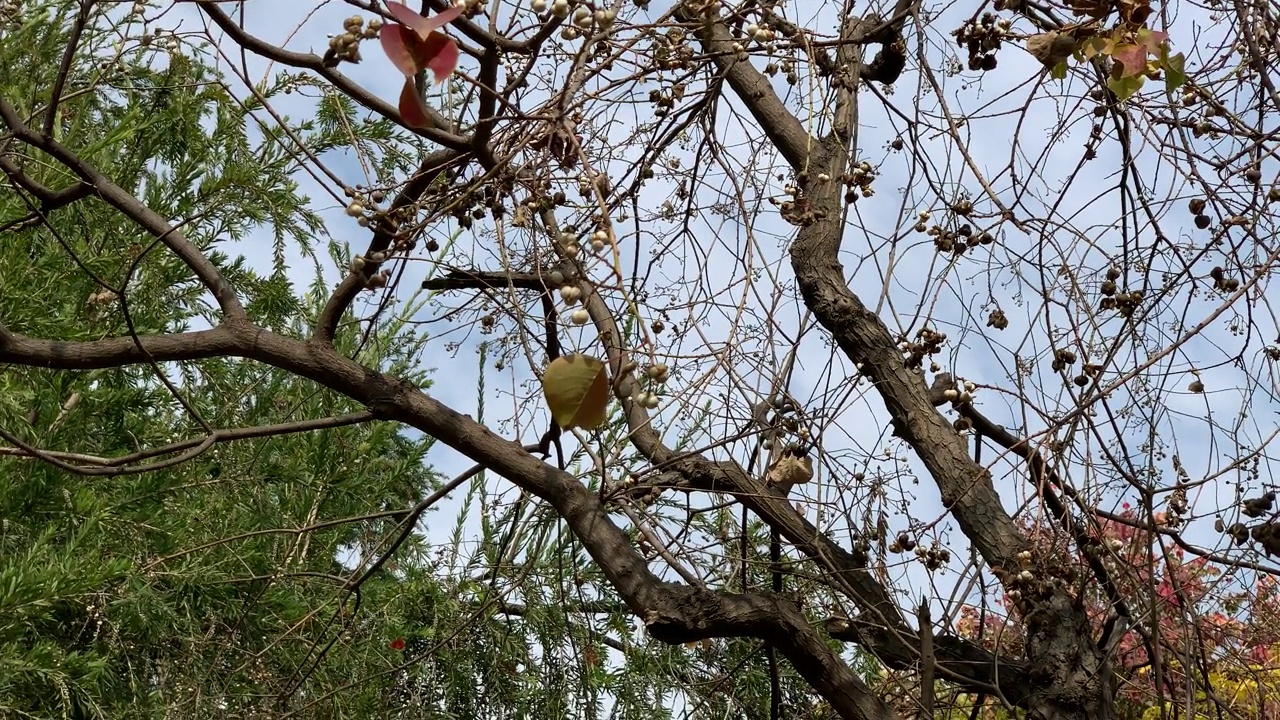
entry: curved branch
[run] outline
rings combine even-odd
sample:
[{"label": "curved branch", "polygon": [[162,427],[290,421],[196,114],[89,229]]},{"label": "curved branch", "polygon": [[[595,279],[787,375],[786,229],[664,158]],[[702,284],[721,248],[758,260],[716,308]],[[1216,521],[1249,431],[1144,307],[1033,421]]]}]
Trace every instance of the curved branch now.
[{"label": "curved branch", "polygon": [[465,153],[452,150],[440,150],[426,156],[415,173],[397,195],[386,213],[374,226],[374,231],[366,256],[366,261],[362,270],[349,272],[339,284],[321,312],[313,332],[313,339],[318,342],[331,343],[342,316],[360,291],[366,288],[369,277],[378,271],[381,264],[367,260],[373,253],[387,252],[401,231],[403,219],[407,217],[433,183],[448,169],[466,157]]},{"label": "curved branch", "polygon": [[246,324],[192,333],[84,342],[35,341],[0,330],[0,361],[50,368],[71,369],[107,368],[146,361],[177,361],[219,355],[251,358],[309,379],[368,406],[377,418],[402,422],[432,436],[548,503],[578,538],[631,610],[642,618],[655,638],[671,644],[709,637],[753,636],[773,643],[842,717],[863,720],[892,720],[896,715],[835,653],[790,599],[771,594],[745,595],[720,593],[669,583],[655,575],[624,532],[610,518],[599,496],[567,473],[533,457],[524,447],[496,436],[490,429],[446,406],[410,384],[366,368],[324,344],[294,340]]},{"label": "curved branch", "polygon": [[92,186],[82,181],[77,182],[61,190],[53,190],[31,178],[9,157],[0,156],[0,168],[15,185],[27,191],[41,202],[40,211],[45,212],[71,204],[76,201],[92,195]]},{"label": "curved branch", "polygon": [[27,443],[0,427],[0,438],[16,446],[22,454],[37,458],[69,473],[85,476],[113,476],[162,470],[182,464],[202,454],[214,445],[213,434],[206,435],[192,448],[173,457],[135,468],[128,469],[83,467],[63,460],[51,453],[47,453]]},{"label": "curved branch", "polygon": [[8,157],[0,156],[0,168],[14,185],[23,189],[39,200],[39,206],[33,207],[29,200],[25,201],[31,210],[23,216],[0,225],[0,233],[15,229],[22,229],[35,221],[47,220],[47,215],[53,211],[70,205],[93,194],[93,187],[81,180],[60,190],[53,190],[29,177],[22,169]]},{"label": "curved branch", "polygon": [[[36,458],[48,461],[72,473],[88,476],[114,476],[144,473],[180,464],[198,454],[185,454],[161,462],[142,465],[132,465],[142,460],[196,448],[202,452],[213,444],[311,431],[358,424],[375,419],[369,410],[337,416],[245,428],[222,429],[198,438],[190,438],[163,446],[112,458],[66,452],[35,449],[18,440],[12,442],[20,447],[8,448],[0,446],[0,456]],[[8,437],[8,433],[0,428],[0,435]]]}]

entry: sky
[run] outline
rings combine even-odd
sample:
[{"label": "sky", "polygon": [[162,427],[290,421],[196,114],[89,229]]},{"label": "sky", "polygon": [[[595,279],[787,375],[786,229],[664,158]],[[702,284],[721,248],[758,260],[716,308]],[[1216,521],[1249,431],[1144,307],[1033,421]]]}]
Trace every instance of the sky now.
[{"label": "sky", "polygon": [[[1072,287],[1097,286],[1107,256],[1122,248],[1116,185],[1124,160],[1115,142],[1104,142],[1091,162],[1080,161],[1093,121],[1083,79],[1053,80],[1013,40],[1000,52],[996,71],[947,73],[946,58],[964,54],[937,29],[907,40],[932,61],[929,75],[912,64],[893,88],[878,88],[892,110],[864,91],[856,159],[877,167],[876,194],[852,205],[842,258],[852,288],[881,311],[890,327],[915,333],[924,315],[950,339],[938,364],[984,387],[975,395],[983,411],[1011,427],[1043,428],[1046,420],[1006,393],[1025,383],[1035,406],[1052,416],[1072,408],[1071,386],[1052,377],[1045,360],[1018,367],[1012,358],[1044,358],[1048,351],[1047,317],[1059,339],[1073,335],[1098,350],[1117,339],[1119,322],[1077,323]],[[914,562],[900,564],[890,571],[915,593],[932,583],[940,598],[968,584],[964,539],[945,517],[936,492],[908,450],[886,436],[884,408],[867,388],[850,383],[854,371],[798,306],[785,251],[792,229],[773,212],[749,212],[784,194],[791,177],[764,172],[768,152],[739,103],[729,100],[716,115],[715,132],[724,151],[698,155],[703,128],[694,128],[661,163],[715,162],[692,193],[706,208],[689,221],[698,250],[659,215],[665,202],[680,207],[676,174],[659,174],[637,198],[638,215],[617,220],[624,268],[638,267],[650,294],[644,313],[664,309],[672,330],[656,349],[674,371],[655,421],[674,443],[703,402],[713,406],[702,440],[735,433],[800,336],[789,393],[815,412],[830,463],[798,495],[810,519],[844,540],[862,512],[885,506],[895,531],[916,517],[915,531],[953,547],[953,568],[930,579]],[[1223,427],[1238,425],[1257,440],[1274,429],[1274,379],[1262,375],[1255,355],[1263,343],[1275,340],[1275,319],[1255,318],[1270,337],[1234,333],[1228,311],[1182,349],[1159,362],[1131,415],[1156,413],[1169,450],[1142,452],[1138,420],[1122,432],[1130,456],[1167,475],[1176,453],[1194,478],[1211,476],[1239,451],[1224,444]],[[478,396],[480,343],[495,339],[471,328],[472,316],[444,319],[462,300],[443,296],[422,310],[426,327],[459,345],[450,353],[436,344],[425,360],[437,370],[432,396],[467,414],[496,421],[511,415],[520,421],[496,425],[500,434],[530,442],[545,422],[533,377],[524,361],[484,367],[484,395]],[[1000,224],[996,244],[951,263],[910,227],[922,210],[934,221],[954,222],[945,205],[966,197],[989,212],[974,225],[995,227],[975,173],[1006,203],[1018,202],[1028,220],[1050,217],[1058,223]],[[242,24],[259,38],[294,50],[321,53],[352,8],[339,2],[248,2]],[[652,110],[641,100],[610,117],[587,117],[587,141],[611,177],[625,177],[642,149],[634,134]],[[1196,239],[1182,205],[1189,194],[1186,167],[1159,159],[1143,137],[1135,161],[1168,225],[1184,227],[1175,243]],[[1224,26],[1206,11],[1167,11],[1173,49],[1187,52],[1189,69],[1218,61],[1207,53]],[[1134,496],[1109,488],[1092,469],[1117,438],[1081,435],[1070,468],[1073,481],[1095,489],[1103,505],[1117,509]],[[330,234],[360,253],[368,236],[312,177],[300,173],[299,182],[329,224]],[[402,78],[370,42],[359,65],[343,65],[342,72],[378,96],[394,102]],[[1209,531],[1216,509],[1231,506],[1235,488],[1225,480],[1197,489],[1196,505],[1207,509],[1191,533],[1211,546],[1222,542]],[[1212,315],[1221,298],[1176,295],[1162,315],[1189,327]],[[146,12],[154,26],[194,33],[207,26],[193,6],[180,4]],[[495,239],[485,222],[461,234],[459,251],[491,270]],[[824,129],[821,103],[804,81],[790,88],[779,73],[773,82],[794,106],[804,101],[816,110],[801,119],[817,132]],[[788,16],[810,27],[836,27],[830,4],[792,1],[781,4]],[[996,467],[997,488],[1011,512],[1025,503],[1033,489],[1006,465]],[[255,82],[283,70],[222,42],[228,69],[243,62]],[[566,79],[566,66],[541,66],[524,106],[531,107]],[[335,151],[323,161],[349,184],[369,182],[358,159]],[[853,471],[883,478],[884,506],[849,490]],[[940,28],[952,28],[973,11],[970,4],[926,6]],[[466,470],[468,461],[441,445],[430,460],[444,477]],[[239,250],[265,270],[270,264],[269,234],[240,243]],[[297,119],[313,111],[306,97],[294,95],[274,105],[277,111]],[[429,264],[413,261],[396,293],[403,301],[417,286]],[[299,289],[311,283],[312,265],[296,252],[289,257]],[[1008,318],[1010,327],[999,333],[984,330],[993,299]],[[593,333],[566,324],[564,333],[574,347],[591,348]],[[604,97],[624,98],[629,90],[601,81],[593,89]],[[462,510],[460,493],[441,508],[445,519]],[[1146,260],[1154,272],[1175,259],[1157,254]],[[1208,392],[1187,391],[1195,369]],[[929,128],[953,125],[963,143]],[[1049,287],[1056,304],[1040,305],[1036,294]],[[328,267],[326,279],[335,285],[345,268]],[[592,265],[596,278],[608,278],[607,262]],[[490,485],[512,499],[509,486],[490,478]],[[1229,361],[1242,347],[1250,354],[1241,365]],[[743,206],[715,209],[737,194]],[[892,149],[894,138],[908,138],[907,151]],[[563,185],[574,196],[573,174],[564,172]],[[648,13],[656,17],[668,3],[654,1]],[[1268,181],[1274,176],[1274,160],[1262,163]],[[429,516],[423,530],[432,537],[437,521]],[[500,316],[499,329],[510,333],[515,325]],[[622,448],[610,448],[620,464],[627,458]],[[1124,363],[1147,362],[1143,350]],[[636,88],[637,99],[659,85]]]}]

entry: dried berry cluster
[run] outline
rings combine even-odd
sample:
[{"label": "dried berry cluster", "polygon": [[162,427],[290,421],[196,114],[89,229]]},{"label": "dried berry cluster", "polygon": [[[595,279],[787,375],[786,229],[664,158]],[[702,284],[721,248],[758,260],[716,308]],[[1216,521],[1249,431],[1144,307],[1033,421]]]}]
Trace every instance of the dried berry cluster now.
[{"label": "dried berry cluster", "polygon": [[1239,280],[1233,277],[1227,276],[1222,267],[1216,266],[1210,271],[1210,276],[1214,281],[1214,288],[1220,291],[1229,293],[1237,291],[1240,286]]},{"label": "dried berry cluster", "polygon": [[675,83],[668,89],[656,88],[650,91],[648,99],[655,107],[654,116],[660,118],[668,114],[670,110],[674,108],[675,104],[683,99],[685,95],[686,87],[685,83]]},{"label": "dried berry cluster", "polygon": [[[1055,351],[1051,367],[1054,372],[1061,372],[1068,371],[1077,362],[1078,358],[1075,352],[1069,349],[1062,348]],[[1095,363],[1085,362],[1080,372],[1072,377],[1072,381],[1079,387],[1085,387],[1093,379],[1100,375],[1103,370],[1103,366]]]},{"label": "dried berry cluster", "polygon": [[915,368],[921,367],[923,359],[940,351],[947,338],[946,333],[941,333],[927,327],[921,329],[917,334],[916,341],[909,341],[905,338],[901,339],[899,343],[901,349],[905,355],[906,367]]},{"label": "dried berry cluster", "polygon": [[766,66],[764,71],[766,75],[772,76],[776,75],[779,71],[783,72],[786,80],[789,85],[797,85],[799,78],[794,61],[784,57],[781,61],[775,62],[769,62]]},{"label": "dried berry cluster", "polygon": [[1129,317],[1140,304],[1145,294],[1140,290],[1134,290],[1130,292],[1120,292],[1116,282],[1121,277],[1121,270],[1113,266],[1106,271],[1106,279],[1101,284],[1100,289],[1103,296],[1099,305],[1100,310],[1115,310],[1125,317]]},{"label": "dried berry cluster", "polygon": [[934,243],[937,250],[943,253],[950,252],[960,256],[968,249],[974,248],[981,244],[990,244],[994,242],[994,237],[990,232],[975,233],[969,223],[964,223],[954,230],[944,230],[936,225],[928,229],[928,234],[934,237]]},{"label": "dried berry cluster", "polygon": [[841,179],[846,188],[844,199],[846,203],[852,203],[860,197],[866,198],[871,197],[874,193],[873,183],[877,176],[876,168],[869,163],[862,160],[850,172],[842,176]]},{"label": "dried berry cluster", "polygon": [[955,37],[957,44],[966,49],[968,54],[968,68],[973,71],[988,71],[997,68],[996,52],[1001,48],[1003,40],[1011,26],[1011,21],[1006,18],[997,19],[993,13],[987,12],[977,21],[968,21],[952,33]]},{"label": "dried berry cluster", "polygon": [[[1018,567],[1013,569],[1005,568],[995,568],[995,574],[1007,590],[1008,597],[1015,607],[1022,611],[1030,609],[1028,604],[1049,598],[1059,587],[1076,582],[1077,570],[1074,565],[1056,557],[1047,557],[1029,550],[1025,550],[1017,554]],[[1089,546],[1084,549],[1086,554],[1099,552],[1099,546]]]},{"label": "dried berry cluster", "polygon": [[[1251,541],[1260,545],[1268,556],[1280,555],[1280,522],[1276,522],[1274,517],[1251,528],[1244,523],[1238,522],[1226,526],[1220,517],[1215,520],[1215,530],[1231,537],[1235,546],[1242,546]],[[1244,499],[1241,503],[1241,514],[1250,518],[1258,518],[1272,513],[1277,495],[1276,491],[1269,491],[1259,497]]]},{"label": "dried berry cluster", "polygon": [[[784,192],[793,199],[783,201],[770,197],[769,202],[778,207],[782,218],[793,225],[804,227],[826,217],[826,212],[820,208],[815,208],[798,184],[789,184],[784,187]],[[801,183],[806,178],[798,178]]]},{"label": "dried berry cluster", "polygon": [[344,29],[342,33],[330,36],[328,49],[324,55],[323,62],[327,67],[333,67],[341,62],[360,63],[359,46],[362,40],[377,38],[383,22],[377,18],[370,19],[367,25],[362,17],[358,15],[353,15],[345,20],[343,24]]},{"label": "dried berry cluster", "polygon": [[[921,211],[913,228],[917,232],[925,233],[933,238],[936,250],[941,253],[963,254],[967,249],[993,243],[996,238],[989,232],[985,231],[978,233],[968,222],[960,222],[953,228],[944,228],[938,224],[928,224],[932,214],[927,211]],[[951,210],[957,215],[966,215],[972,211],[972,204],[963,200],[964,204],[958,203]],[[964,210],[963,214],[956,209]]]},{"label": "dried berry cluster", "polygon": [[[916,558],[930,570],[937,570],[951,561],[951,555],[947,548],[935,542],[927,548],[917,543],[908,532],[903,531],[899,533],[886,549],[892,553],[913,552]],[[870,546],[865,539],[859,539],[855,544],[854,548],[856,557],[860,553],[864,558]]]},{"label": "dried berry cluster", "polygon": [[1077,361],[1077,356],[1073,351],[1063,348],[1056,351],[1051,365],[1054,372],[1061,372]]},{"label": "dried berry cluster", "polygon": [[1202,198],[1194,198],[1188,202],[1188,210],[1193,216],[1195,226],[1199,229],[1205,229],[1209,227],[1211,223],[1211,218],[1205,214],[1206,206],[1206,201]]},{"label": "dried berry cluster", "polygon": [[693,68],[693,58],[696,54],[694,50],[687,42],[687,34],[683,28],[677,27],[672,27],[662,34],[657,34],[654,38],[652,52],[654,66],[660,70],[689,70]]}]

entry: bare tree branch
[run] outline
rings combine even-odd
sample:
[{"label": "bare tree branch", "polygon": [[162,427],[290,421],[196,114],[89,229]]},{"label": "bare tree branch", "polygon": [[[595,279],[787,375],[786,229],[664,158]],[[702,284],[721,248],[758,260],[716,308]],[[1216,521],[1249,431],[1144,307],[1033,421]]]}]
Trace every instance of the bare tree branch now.
[{"label": "bare tree branch", "polygon": [[894,715],[830,649],[791,602],[775,596],[722,594],[666,583],[653,574],[625,535],[610,519],[600,499],[573,477],[531,456],[525,448],[500,438],[470,418],[448,408],[413,386],[365,368],[326,346],[289,339],[263,330],[219,328],[198,333],[85,342],[38,341],[0,332],[0,361],[63,369],[113,367],[142,361],[143,350],[156,363],[222,355],[255,359],[306,377],[367,405],[378,418],[403,422],[436,438],[549,503],[565,521],[633,611],[642,617],[653,635],[664,642],[685,642],[706,637],[751,636],[772,641],[816,689],[846,718],[888,720]]},{"label": "bare tree branch", "polygon": [[[114,476],[139,474],[177,465],[192,459],[214,444],[241,440],[276,436],[360,424],[375,418],[368,410],[345,415],[243,428],[221,429],[199,438],[193,438],[117,457],[101,457],[76,453],[38,449],[15,439],[16,448],[0,447],[0,455],[44,459],[69,472],[87,476]],[[186,453],[159,463],[136,465],[141,460],[194,449],[200,452]],[[0,435],[11,436],[7,431],[0,429]],[[0,344],[4,340],[0,334]]]}]

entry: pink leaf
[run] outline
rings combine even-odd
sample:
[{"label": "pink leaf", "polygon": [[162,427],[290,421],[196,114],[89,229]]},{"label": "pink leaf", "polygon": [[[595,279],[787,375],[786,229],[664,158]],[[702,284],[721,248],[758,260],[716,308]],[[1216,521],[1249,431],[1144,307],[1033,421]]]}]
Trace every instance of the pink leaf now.
[{"label": "pink leaf", "polygon": [[[432,70],[435,82],[441,82],[456,68],[460,53],[456,42],[443,33],[431,31],[421,35],[419,29],[400,24],[387,24],[382,27],[379,35],[384,52],[397,68],[407,77],[412,77],[425,68]],[[398,3],[388,3],[398,20],[404,12],[420,19],[426,20]],[[449,11],[436,16],[433,21],[442,17],[449,18],[457,15],[453,10],[461,10],[456,6]],[[396,7],[401,8],[403,12],[395,12]]]},{"label": "pink leaf", "polygon": [[461,6],[455,5],[444,11],[429,18],[420,15],[401,3],[395,2],[386,2],[387,8],[396,21],[413,29],[421,38],[426,39],[432,32],[457,18],[461,14],[463,9]]},{"label": "pink leaf", "polygon": [[451,38],[441,33],[436,32],[431,34],[423,44],[423,48],[428,58],[424,65],[433,72],[435,82],[440,83],[452,73],[457,66],[460,53],[457,43]]},{"label": "pink leaf", "polygon": [[434,126],[427,115],[425,106],[415,87],[413,79],[409,78],[405,82],[401,92],[399,103],[399,110],[403,121],[410,127],[416,129],[425,129]]},{"label": "pink leaf", "polygon": [[417,73],[417,68],[411,49],[411,43],[418,38],[402,25],[386,24],[381,29],[379,33],[380,42],[385,53],[395,66],[407,77],[412,77]]}]

